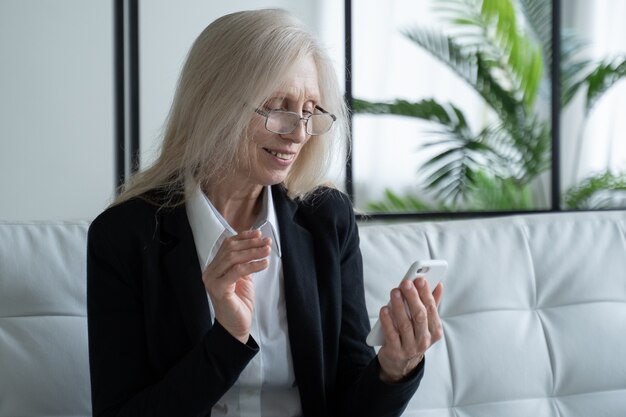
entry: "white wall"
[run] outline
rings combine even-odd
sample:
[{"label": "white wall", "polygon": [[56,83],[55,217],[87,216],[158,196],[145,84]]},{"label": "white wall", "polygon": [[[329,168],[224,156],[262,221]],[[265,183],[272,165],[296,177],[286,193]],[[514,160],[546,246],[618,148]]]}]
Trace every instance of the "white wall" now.
[{"label": "white wall", "polygon": [[0,116],[0,220],[36,220],[92,218],[107,204],[114,188],[113,165],[112,47],[112,2],[98,0],[0,0]]}]

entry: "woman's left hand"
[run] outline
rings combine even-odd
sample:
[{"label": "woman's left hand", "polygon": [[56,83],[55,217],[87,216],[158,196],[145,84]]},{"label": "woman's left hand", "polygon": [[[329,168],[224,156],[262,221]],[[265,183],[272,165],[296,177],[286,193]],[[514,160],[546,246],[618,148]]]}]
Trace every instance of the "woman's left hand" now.
[{"label": "woman's left hand", "polygon": [[[432,293],[425,278],[418,278],[414,280],[404,280],[399,287],[392,290],[390,306],[383,307],[380,312],[380,318],[385,341],[378,353],[378,358],[381,368],[380,376],[383,381],[390,382],[398,382],[407,376],[422,361],[425,351],[443,337],[443,329],[437,309],[443,293],[443,287],[440,282]],[[409,309],[405,308],[405,301]]]}]

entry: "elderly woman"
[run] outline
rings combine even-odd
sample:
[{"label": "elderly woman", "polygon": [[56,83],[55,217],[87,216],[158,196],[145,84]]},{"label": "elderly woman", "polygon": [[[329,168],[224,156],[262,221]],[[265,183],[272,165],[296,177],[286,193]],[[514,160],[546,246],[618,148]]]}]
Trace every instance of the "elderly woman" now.
[{"label": "elderly woman", "polygon": [[112,205],[91,224],[88,245],[88,319],[93,411],[95,416],[399,416],[423,377],[423,353],[443,335],[436,307],[443,291],[438,286],[432,295],[424,280],[407,281],[391,292],[391,304],[380,312],[385,341],[378,354],[364,342],[370,326],[365,305],[358,232],[351,204],[343,194],[322,184],[329,162],[345,148],[347,114],[330,61],[311,34],[283,10],[263,10],[228,14],[209,25],[195,41],[183,69],[169,117],[160,156],[152,166],[135,176]]}]

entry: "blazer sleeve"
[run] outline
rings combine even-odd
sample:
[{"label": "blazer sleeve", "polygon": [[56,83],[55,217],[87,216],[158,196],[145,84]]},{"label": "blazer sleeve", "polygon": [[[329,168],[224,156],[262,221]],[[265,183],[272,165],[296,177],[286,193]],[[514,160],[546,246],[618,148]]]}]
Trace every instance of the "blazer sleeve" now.
[{"label": "blazer sleeve", "polygon": [[88,235],[87,264],[87,301],[90,369],[93,416],[191,416],[208,415],[211,408],[232,385],[241,371],[258,350],[258,346],[251,340],[248,345],[241,344],[216,322],[197,344],[190,349],[165,375],[157,375],[150,363],[150,350],[146,342],[145,310],[149,308],[149,301],[144,298],[142,287],[150,277],[142,277],[142,263],[146,262],[145,249],[141,247],[141,237],[136,235],[132,217],[122,211],[115,217],[106,212],[92,223]]},{"label": "blazer sleeve", "polygon": [[338,386],[343,388],[343,395],[339,396],[341,403],[342,415],[351,415],[363,417],[389,417],[401,415],[418,387],[423,375],[424,360],[403,382],[391,384],[380,380],[380,364],[371,347],[364,342],[370,329],[369,318],[365,303],[362,260],[359,244],[358,228],[351,204],[343,199],[343,214],[337,226],[339,230],[338,236],[342,237],[341,256],[342,315],[339,353]]}]

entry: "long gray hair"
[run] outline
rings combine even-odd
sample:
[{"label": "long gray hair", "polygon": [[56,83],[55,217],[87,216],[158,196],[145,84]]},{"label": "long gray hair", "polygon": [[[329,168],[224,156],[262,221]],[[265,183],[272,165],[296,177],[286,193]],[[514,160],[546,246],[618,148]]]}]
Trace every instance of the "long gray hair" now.
[{"label": "long gray hair", "polygon": [[238,166],[238,161],[247,161],[247,129],[254,114],[254,106],[260,106],[278,89],[295,63],[307,56],[312,56],[317,67],[321,106],[337,116],[337,122],[329,133],[312,138],[305,144],[284,181],[284,185],[291,198],[304,198],[324,182],[325,176],[335,157],[345,154],[347,143],[347,112],[330,59],[313,35],[296,19],[284,10],[267,9],[239,12],[223,16],[208,25],[195,41],[189,52],[179,80],[167,121],[159,156],[151,166],[135,175],[125,185],[115,204],[157,189],[168,203],[181,202],[185,179],[193,177],[199,184],[214,184],[224,178]]}]

